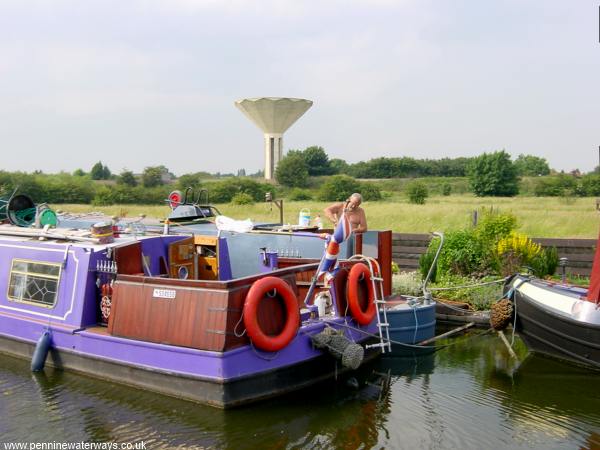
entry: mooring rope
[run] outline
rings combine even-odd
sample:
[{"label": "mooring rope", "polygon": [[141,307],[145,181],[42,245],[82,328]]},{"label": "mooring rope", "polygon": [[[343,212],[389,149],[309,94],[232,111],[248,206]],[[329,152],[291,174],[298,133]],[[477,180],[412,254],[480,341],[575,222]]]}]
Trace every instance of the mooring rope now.
[{"label": "mooring rope", "polygon": [[[425,345],[411,344],[395,341],[391,339],[384,339],[384,340],[393,344],[410,348],[427,349],[433,349],[436,351],[458,344],[460,342],[455,342],[446,344],[429,346]],[[340,323],[336,323],[332,326],[343,326],[348,328],[359,332],[368,336],[378,339],[381,338],[377,335],[349,325]],[[481,333],[475,334],[466,338],[466,339],[470,339],[476,337],[482,336],[487,334],[494,329],[490,328],[485,331]]]}]

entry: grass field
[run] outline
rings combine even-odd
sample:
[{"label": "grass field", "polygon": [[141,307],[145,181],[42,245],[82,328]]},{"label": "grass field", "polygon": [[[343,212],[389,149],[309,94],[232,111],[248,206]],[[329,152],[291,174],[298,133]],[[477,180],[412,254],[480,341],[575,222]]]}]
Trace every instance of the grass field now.
[{"label": "grass field", "polygon": [[[492,208],[503,213],[513,213],[517,218],[518,230],[532,237],[595,238],[599,235],[600,213],[595,208],[595,198],[524,197],[506,198],[480,198],[465,194],[464,195],[436,196],[428,198],[426,205],[413,205],[402,199],[392,201],[372,202],[365,202],[363,206],[367,214],[368,224],[371,229],[391,229],[396,232],[413,233],[426,233],[432,231],[446,231],[465,227],[471,223],[473,211]],[[109,215],[117,215],[133,218],[143,213],[148,217],[165,218],[169,211],[168,206],[128,205],[102,207],[68,204],[70,205],[54,205],[55,209],[74,213],[101,211]],[[252,205],[239,206],[228,204],[214,205],[225,215],[239,219],[249,218],[254,221],[278,222],[279,216],[278,208],[265,203],[259,203]],[[309,208],[313,219],[318,212],[324,220],[325,227],[329,225],[322,212],[328,203],[320,202],[284,202],[284,222],[297,224],[300,208]]]}]

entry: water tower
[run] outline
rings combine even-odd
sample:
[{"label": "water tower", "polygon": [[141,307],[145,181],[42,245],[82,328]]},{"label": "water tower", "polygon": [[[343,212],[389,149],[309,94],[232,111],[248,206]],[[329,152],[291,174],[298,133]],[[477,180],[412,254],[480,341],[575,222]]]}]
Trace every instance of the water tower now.
[{"label": "water tower", "polygon": [[282,158],[283,150],[283,133],[294,123],[312,106],[313,102],[305,99],[269,97],[264,97],[260,98],[249,98],[236,101],[235,105],[255,124],[263,131],[265,144],[265,166],[264,175],[267,180],[273,179],[276,166]]}]

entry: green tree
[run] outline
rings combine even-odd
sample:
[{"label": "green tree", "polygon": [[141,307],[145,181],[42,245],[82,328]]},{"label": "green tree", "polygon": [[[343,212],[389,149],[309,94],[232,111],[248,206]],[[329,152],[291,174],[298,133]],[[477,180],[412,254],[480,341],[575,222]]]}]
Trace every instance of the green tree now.
[{"label": "green tree", "polygon": [[80,177],[85,176],[86,174],[80,167],[73,172],[73,176]]},{"label": "green tree", "polygon": [[513,196],[518,194],[518,175],[514,164],[511,160],[510,156],[505,150],[489,153],[485,153],[473,159],[468,170],[470,184],[473,191],[477,196]]},{"label": "green tree", "polygon": [[545,158],[529,155],[520,154],[515,161],[514,164],[516,168],[518,175],[523,176],[533,176],[548,175],[550,172],[550,168]]},{"label": "green tree", "polygon": [[332,173],[330,162],[328,156],[322,147],[318,146],[313,146],[306,148],[303,152],[303,156],[306,162],[309,175],[312,176],[328,175]]},{"label": "green tree", "polygon": [[98,161],[92,168],[90,172],[90,173],[92,180],[100,180],[105,179],[104,176],[105,172],[104,171],[104,166],[101,161]]},{"label": "green tree", "polygon": [[279,163],[275,172],[275,177],[278,183],[284,186],[291,187],[304,187],[307,185],[309,172],[305,159],[297,152],[289,152]]},{"label": "green tree", "polygon": [[162,178],[163,172],[163,168],[160,166],[153,166],[151,167],[146,167],[142,174],[142,182],[143,186],[148,188],[153,187],[159,186],[164,184]]},{"label": "green tree", "polygon": [[350,167],[348,163],[344,160],[338,158],[334,158],[329,161],[330,163],[331,173],[334,174],[348,174],[349,168]]},{"label": "green tree", "polygon": [[133,187],[137,185],[137,181],[132,171],[127,170],[123,170],[120,174],[117,179],[117,183],[120,184]]},{"label": "green tree", "polygon": [[107,165],[104,165],[102,172],[102,174],[103,178],[101,179],[107,180],[111,178],[112,174],[110,170]]},{"label": "green tree", "polygon": [[177,181],[177,185],[180,190],[184,190],[189,187],[191,187],[194,189],[201,187],[202,183],[201,181],[203,177],[201,171],[196,173],[190,173],[184,174],[179,177]]}]

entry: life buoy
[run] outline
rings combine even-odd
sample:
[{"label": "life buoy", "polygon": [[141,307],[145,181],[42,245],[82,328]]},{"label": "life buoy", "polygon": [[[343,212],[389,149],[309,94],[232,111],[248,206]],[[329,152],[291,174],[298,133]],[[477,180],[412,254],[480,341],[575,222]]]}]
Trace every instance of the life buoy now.
[{"label": "life buoy", "polygon": [[[243,309],[243,318],[247,333],[249,337],[257,348],[267,351],[277,351],[287,346],[296,335],[300,321],[300,315],[296,296],[289,285],[283,280],[276,277],[269,276],[258,280],[251,286],[246,298]],[[286,321],[282,331],[277,335],[268,335],[262,330],[258,321],[258,309],[260,302],[264,299],[266,295],[273,291],[283,300],[286,312]]]},{"label": "life buoy", "polygon": [[[368,325],[374,318],[376,311],[376,307],[374,301],[374,291],[370,272],[368,268],[365,264],[360,263],[354,265],[351,269],[348,276],[346,289],[349,309],[353,318],[361,325]],[[367,286],[368,295],[367,302],[367,307],[365,311],[361,305],[359,294],[360,284],[364,282]]]}]

